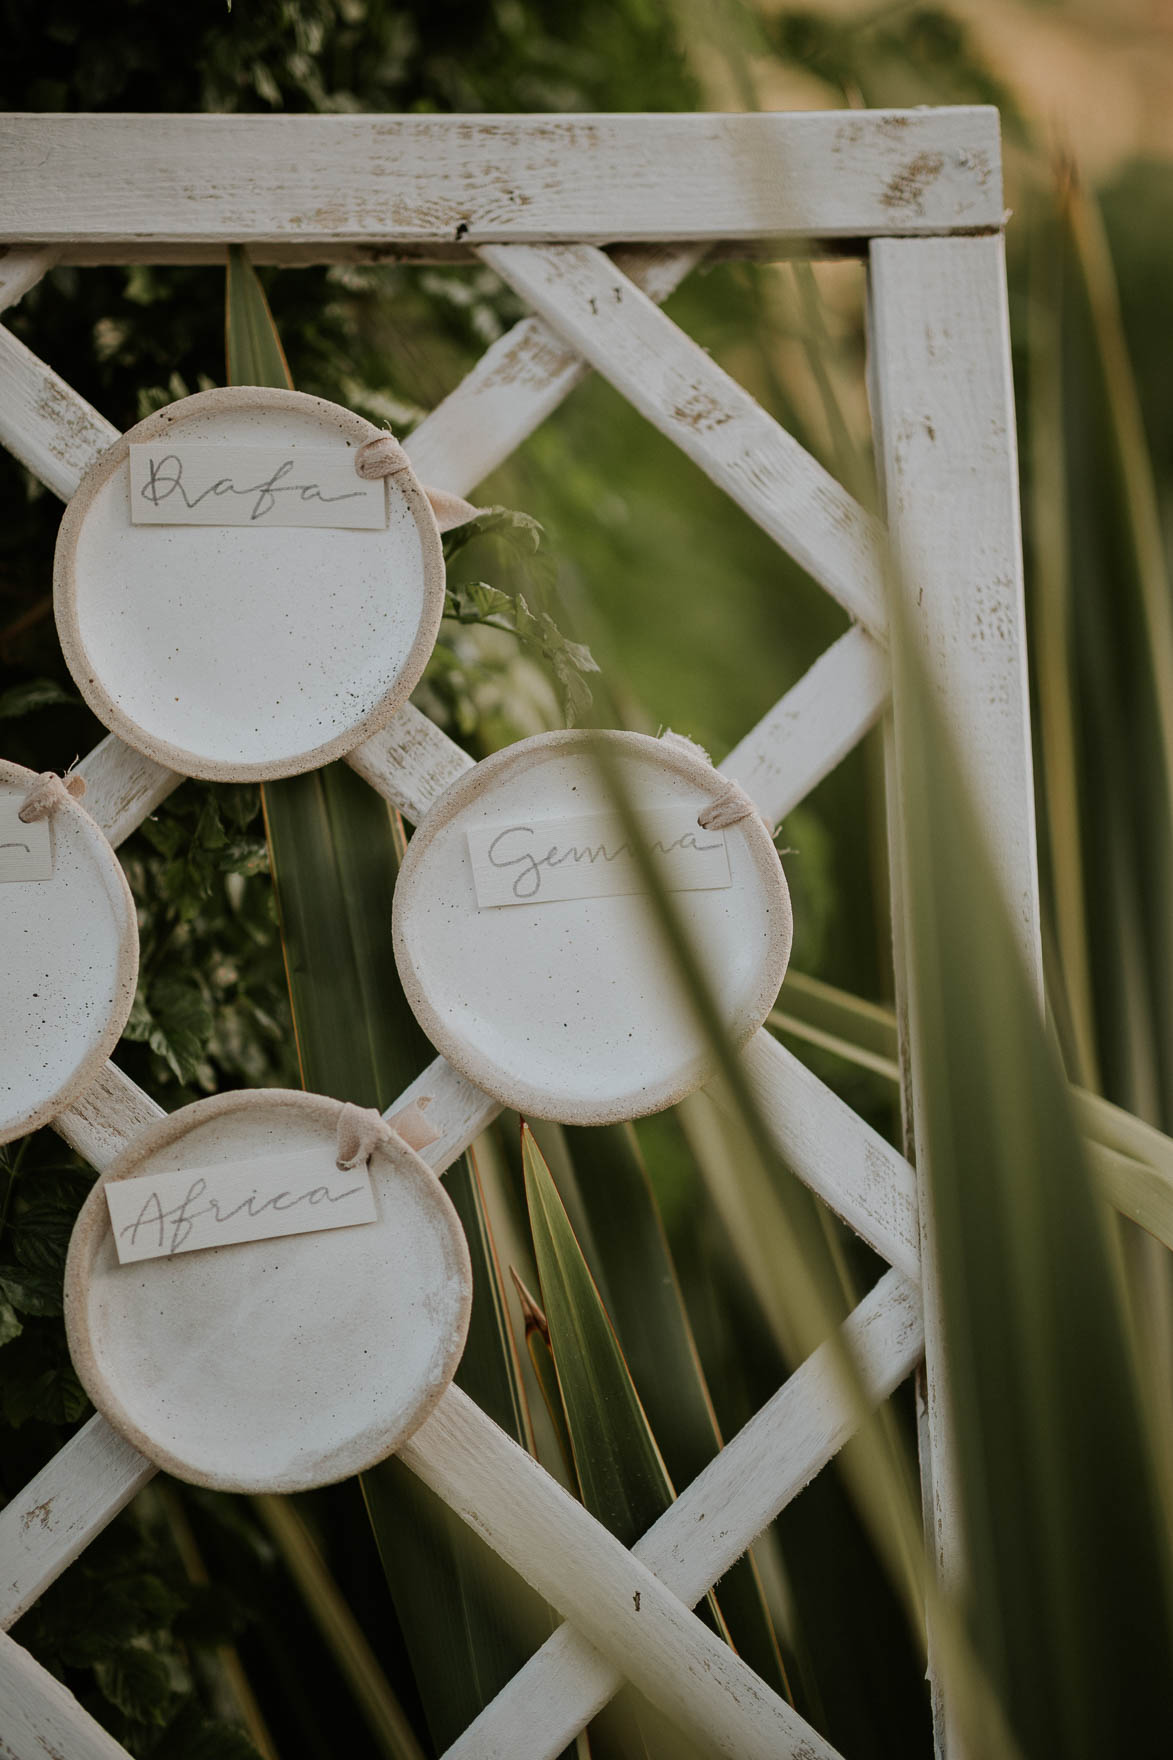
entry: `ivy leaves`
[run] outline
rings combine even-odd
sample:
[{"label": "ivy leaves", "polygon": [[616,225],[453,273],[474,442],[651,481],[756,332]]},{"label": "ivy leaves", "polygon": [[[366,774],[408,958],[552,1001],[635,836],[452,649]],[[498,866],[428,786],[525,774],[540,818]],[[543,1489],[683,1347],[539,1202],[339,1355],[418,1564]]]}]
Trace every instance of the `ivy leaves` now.
[{"label": "ivy leaves", "polygon": [[[516,637],[522,648],[541,662],[553,675],[560,693],[567,724],[573,726],[585,715],[593,700],[587,677],[600,671],[587,645],[569,639],[545,609],[533,610],[521,592],[511,592],[477,580],[446,588],[445,616],[460,624],[473,624],[500,630]],[[542,526],[527,514],[501,506],[482,510],[476,518],[444,534],[444,552],[446,564],[477,539],[493,538],[529,560],[541,547]]]}]

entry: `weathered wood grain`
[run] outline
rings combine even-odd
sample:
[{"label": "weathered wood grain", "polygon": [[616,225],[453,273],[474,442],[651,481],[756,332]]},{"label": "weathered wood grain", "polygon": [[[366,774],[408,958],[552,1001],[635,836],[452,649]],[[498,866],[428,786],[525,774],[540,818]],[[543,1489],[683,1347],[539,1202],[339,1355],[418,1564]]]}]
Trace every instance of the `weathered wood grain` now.
[{"label": "weathered wood grain", "polygon": [[746,789],[769,824],[776,825],[848,754],[878,720],[891,693],[887,658],[873,638],[857,625],[830,647],[718,766]]},{"label": "weathered wood grain", "polygon": [[[756,1537],[848,1440],[855,1427],[855,1412],[842,1387],[829,1346],[814,1352],[634,1546],[633,1553],[688,1605],[695,1605]],[[553,1760],[623,1684],[624,1673],[571,1626],[563,1624],[446,1752],[445,1760]],[[896,1272],[888,1272],[855,1311],[843,1329],[869,1400],[878,1404],[899,1385],[921,1356],[923,1337],[918,1291]]]},{"label": "weathered wood grain", "polygon": [[[0,1513],[0,1628],[12,1625],[155,1473],[155,1467],[101,1417],[95,1415]],[[7,1732],[0,1728],[0,1752]]]},{"label": "weathered wood grain", "polygon": [[118,431],[77,393],[7,329],[0,327],[0,440],[43,484],[65,501],[72,496],[89,465],[118,438]]},{"label": "weathered wood grain", "polygon": [[[1042,996],[1042,968],[1013,393],[1003,242],[998,238],[873,241],[869,274],[869,353],[872,414],[891,545],[893,592],[899,594],[968,782],[1025,959]],[[902,869],[904,816],[924,809],[902,797],[900,750],[905,736],[900,707],[900,651],[896,651],[893,714],[886,732],[891,887],[906,1146],[917,1167],[926,1348],[918,1402],[922,1498],[927,1536],[941,1582],[959,1589],[965,1574],[958,1464],[951,1415],[927,1153],[921,1128],[924,1052],[907,973],[916,948]],[[929,1665],[936,1746],[941,1760],[963,1760],[959,1731],[941,1684],[930,1626]]]},{"label": "weathered wood grain", "polygon": [[158,764],[111,733],[75,767],[88,784],[83,804],[115,848],[130,835],[184,779],[181,775]]},{"label": "weathered wood grain", "polygon": [[354,749],[345,759],[364,780],[415,824],[419,821],[435,799],[460,775],[473,766],[474,760],[426,716],[409,704],[385,728]]},{"label": "weathered wood grain", "polygon": [[127,1753],[81,1706],[69,1690],[11,1638],[0,1632],[0,1705],[3,1709],[3,1728],[0,1732],[0,1749],[6,1760],[128,1760]]},{"label": "weathered wood grain", "polygon": [[[915,1281],[919,1277],[920,1257],[916,1178],[907,1160],[764,1028],[760,1029],[742,1054],[742,1065],[779,1153],[790,1169],[893,1266]],[[727,1093],[718,1082],[710,1090],[719,1104],[729,1105]]]},{"label": "weathered wood grain", "polygon": [[884,545],[881,525],[739,385],[627,278],[603,252],[585,245],[542,246],[494,245],[482,247],[481,256],[641,413],[678,446],[856,618],[882,636],[885,624],[882,568]]},{"label": "weathered wood grain", "polygon": [[719,115],[341,116],[290,117],[13,113],[0,119],[0,156],[6,166],[0,237],[11,242],[109,248],[112,243],[264,242],[428,245],[578,239],[596,242],[855,237],[995,228],[1003,221],[998,120],[992,107],[943,109]]},{"label": "weathered wood grain", "polygon": [[399,1452],[406,1465],[485,1540],[684,1732],[712,1752],[742,1760],[832,1760],[836,1752],[661,1582],[458,1388],[450,1387],[432,1414]]}]

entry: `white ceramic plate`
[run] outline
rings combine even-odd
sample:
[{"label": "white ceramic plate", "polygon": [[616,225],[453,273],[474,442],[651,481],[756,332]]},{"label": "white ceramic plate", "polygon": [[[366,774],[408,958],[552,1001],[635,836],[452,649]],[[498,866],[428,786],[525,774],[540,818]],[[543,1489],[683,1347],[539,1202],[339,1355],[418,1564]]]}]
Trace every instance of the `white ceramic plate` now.
[{"label": "white ceramic plate", "polygon": [[[101,1181],[82,1208],[71,1242],[66,1271],[66,1325],[75,1367],[94,1404],[122,1434],[159,1466],[193,1483],[236,1492],[293,1492],[348,1477],[387,1456],[423,1421],[448,1385],[463,1349],[472,1290],[468,1250],[459,1220],[438,1179],[415,1152],[397,1142],[376,1150],[371,1162],[379,1220],[365,1225],[227,1246],[124,1264],[118,1262]],[[332,1155],[341,1103],[289,1090],[238,1091],[195,1103],[148,1128],[111,1168],[108,1180],[308,1150],[321,1142]]]},{"label": "white ceramic plate", "polygon": [[189,775],[221,780],[267,779],[306,771],[344,754],[384,726],[407,700],[431,653],[443,608],[444,574],[439,532],[430,505],[411,471],[386,480],[387,526],[382,530],[132,524],[129,509],[129,444],[167,438],[179,443],[323,448],[357,449],[380,432],[360,416],[325,401],[288,391],[241,387],[202,392],[165,408],[130,430],[94,464],[70,502],[60,528],[55,567],[55,608],[64,654],[80,690],[103,723],[156,761]]},{"label": "white ceramic plate", "polygon": [[[713,1071],[710,1047],[693,1020],[645,895],[628,894],[478,909],[468,846],[469,831],[521,819],[535,822],[609,812],[608,796],[589,744],[605,739],[639,810],[684,806],[692,818],[714,799],[721,782],[704,760],[640,734],[573,731],[538,735],[494,755],[450,785],[416,829],[397,883],[393,914],[395,955],[409,1002],[432,1042],[456,1068],[497,1099],[531,1116],[585,1124],[612,1122],[661,1110],[702,1084]],[[792,929],[789,895],[779,859],[764,823],[755,814],[726,831],[732,884],[724,889],[673,893],[686,927],[702,950],[727,1029],[739,1045],[753,1034],[774,1004],[788,961]]]},{"label": "white ceramic plate", "polygon": [[[122,868],[103,833],[81,806],[70,800],[50,820],[54,870],[50,880],[0,883],[0,1143],[41,1127],[76,1098],[95,1077],[120,1036],[132,1005],[137,974],[138,942],[135,908]],[[0,761],[0,794],[20,802],[36,780],[34,772]]]}]

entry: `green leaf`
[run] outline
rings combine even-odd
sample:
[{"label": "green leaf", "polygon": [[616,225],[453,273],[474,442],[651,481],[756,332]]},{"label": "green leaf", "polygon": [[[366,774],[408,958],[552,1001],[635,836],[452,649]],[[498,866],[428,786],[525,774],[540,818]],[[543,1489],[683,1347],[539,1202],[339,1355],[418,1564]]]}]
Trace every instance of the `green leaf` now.
[{"label": "green leaf", "polygon": [[[629,1372],[673,1484],[689,1485],[718,1453],[722,1442],[659,1211],[632,1125],[566,1129],[567,1172],[558,1171],[559,1191],[565,1195],[568,1178],[573,1180],[574,1213],[586,1222],[586,1238],[579,1241],[613,1325]],[[789,1698],[790,1691],[778,1643],[754,1563],[747,1554],[724,1576],[716,1599],[735,1647],[770,1684]],[[539,1127],[539,1141],[550,1127]]]},{"label": "green leaf", "polygon": [[109,1659],[94,1664],[95,1679],[104,1696],[128,1717],[137,1722],[161,1726],[166,1722],[171,1709],[173,1694],[168,1666],[161,1657],[140,1646],[128,1646]]},{"label": "green leaf", "polygon": [[[215,1022],[205,993],[195,984],[179,976],[162,976],[150,985],[145,1006],[147,1013],[145,1037],[152,1050],[164,1059],[178,1081],[188,1083],[200,1073]],[[135,1034],[142,1036],[142,1010],[135,1021]]]},{"label": "green leaf", "polygon": [[226,348],[229,383],[293,389],[293,381],[264,292],[243,246],[231,245],[228,251],[226,318]]},{"label": "green leaf", "polygon": [[38,1317],[60,1315],[63,1307],[62,1275],[59,1265],[46,1270],[38,1267],[0,1265],[0,1296],[20,1313]]},{"label": "green leaf", "polygon": [[473,541],[485,537],[492,537],[503,540],[521,554],[533,554],[540,548],[543,530],[539,522],[524,512],[501,506],[480,509],[475,517],[442,534],[443,550],[446,563],[450,561]]},{"label": "green leaf", "polygon": [[46,707],[79,705],[80,699],[73,693],[68,691],[55,680],[46,678],[33,680],[11,687],[0,694],[0,720],[18,718]]},{"label": "green leaf", "polygon": [[545,1162],[528,1126],[522,1125],[522,1151],[527,1199],[544,1305],[575,1464],[584,1504],[628,1547],[640,1538],[672,1502],[675,1493],[612,1327]]},{"label": "green leaf", "polygon": [[[7,1344],[22,1334],[23,1326],[15,1307],[6,1295],[0,1295],[0,1347]],[[5,1288],[4,1282],[0,1278],[0,1289]]]},{"label": "green leaf", "polygon": [[[385,1109],[434,1056],[401,992],[391,941],[391,900],[399,858],[394,821],[385,803],[343,763],[309,775],[266,785],[262,790],[269,855],[280,919],[300,1071],[306,1088]],[[531,1594],[447,1508],[392,1459],[362,1477],[364,1497],[433,1738],[444,1748],[512,1676],[550,1627]],[[519,1441],[529,1441],[520,1378],[499,1272],[473,1160],[467,1155],[445,1178],[469,1241],[475,1289],[469,1334],[457,1381]],[[233,383],[290,384],[267,304],[243,253],[234,247],[229,268],[229,376]]]},{"label": "green leaf", "polygon": [[912,999],[923,1054],[919,1148],[929,1173],[969,1576],[968,1612],[977,1649],[1025,1755],[1090,1760],[1119,1746],[1122,1728],[1173,1727],[1173,1608],[1169,1513],[1161,1491],[1090,1171],[1065,1080],[1041,1025],[1035,997],[949,735],[909,639],[897,623],[894,643],[903,727],[900,744]]},{"label": "green leaf", "polygon": [[561,690],[567,721],[571,726],[581,719],[594,699],[585,677],[600,670],[587,645],[567,639],[547,611],[533,612],[520,592],[512,594],[479,581],[446,590],[445,615],[463,624],[476,624],[507,631],[551,669]]}]

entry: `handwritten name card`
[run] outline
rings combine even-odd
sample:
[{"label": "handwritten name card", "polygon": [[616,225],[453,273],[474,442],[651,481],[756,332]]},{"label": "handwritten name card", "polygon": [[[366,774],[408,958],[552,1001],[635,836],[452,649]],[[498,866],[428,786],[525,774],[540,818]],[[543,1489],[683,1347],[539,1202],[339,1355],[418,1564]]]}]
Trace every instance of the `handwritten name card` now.
[{"label": "handwritten name card", "polygon": [[24,823],[18,817],[23,798],[13,795],[0,797],[0,882],[44,881],[51,878],[53,869],[50,825],[48,819]]},{"label": "handwritten name card", "polygon": [[386,494],[383,480],[367,481],[355,474],[355,451],[347,446],[290,448],[181,442],[131,443],[130,448],[130,503],[132,524],[252,527],[321,527],[378,530],[386,526]]},{"label": "handwritten name card", "polygon": [[378,1219],[369,1169],[363,1167],[344,1173],[337,1171],[328,1149],[322,1147],[293,1153],[106,1182],[105,1191],[119,1261],[125,1263],[220,1246],[369,1223]]},{"label": "handwritten name card", "polygon": [[[511,821],[470,829],[467,835],[478,907],[485,908],[637,893],[644,890],[641,874],[620,821],[609,815],[582,815],[567,818]],[[639,814],[640,827],[658,863],[665,885],[672,890],[713,890],[730,886],[731,876],[724,832],[703,830],[690,809],[668,808]]]}]

